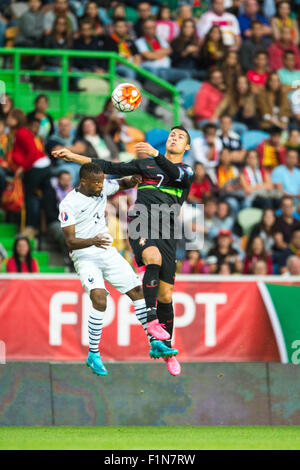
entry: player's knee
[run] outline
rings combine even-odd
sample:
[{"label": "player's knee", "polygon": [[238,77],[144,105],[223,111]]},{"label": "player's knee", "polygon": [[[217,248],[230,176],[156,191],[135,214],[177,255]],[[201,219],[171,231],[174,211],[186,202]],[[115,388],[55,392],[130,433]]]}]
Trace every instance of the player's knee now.
[{"label": "player's knee", "polygon": [[166,292],[159,294],[158,299],[159,302],[166,304],[168,304],[172,302],[172,291],[170,292]]},{"label": "player's knee", "polygon": [[162,258],[160,253],[158,249],[153,247],[151,247],[143,251],[142,257],[143,261],[146,266],[149,264],[155,264],[161,266],[162,262]]},{"label": "player's knee", "polygon": [[130,290],[127,294],[132,301],[133,299],[133,301],[142,299],[144,297],[143,292],[142,286],[136,286],[136,287]]},{"label": "player's knee", "polygon": [[101,311],[105,311],[106,309],[107,304],[106,299],[106,292],[104,292],[95,290],[93,291],[92,292],[90,298],[91,298],[92,304],[95,309]]}]

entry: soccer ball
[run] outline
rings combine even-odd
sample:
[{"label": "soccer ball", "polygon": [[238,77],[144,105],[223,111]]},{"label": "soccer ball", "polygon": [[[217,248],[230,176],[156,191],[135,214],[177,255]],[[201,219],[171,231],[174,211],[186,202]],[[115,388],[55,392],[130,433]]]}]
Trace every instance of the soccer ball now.
[{"label": "soccer ball", "polygon": [[128,83],[122,83],[117,86],[114,90],[112,94],[112,102],[115,108],[122,112],[130,112],[138,108],[142,98],[141,94],[139,90],[135,85]]}]

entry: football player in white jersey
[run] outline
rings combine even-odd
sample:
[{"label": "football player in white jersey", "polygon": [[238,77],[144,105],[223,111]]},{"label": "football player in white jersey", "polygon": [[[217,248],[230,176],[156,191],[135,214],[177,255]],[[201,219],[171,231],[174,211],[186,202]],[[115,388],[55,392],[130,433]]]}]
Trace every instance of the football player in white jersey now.
[{"label": "football player in white jersey", "polygon": [[[105,219],[105,212],[107,197],[119,191],[133,187],[140,181],[140,176],[136,175],[116,180],[110,180],[104,179],[104,175],[99,165],[93,163],[89,163],[82,166],[80,170],[80,186],[73,190],[64,198],[59,207],[59,218],[63,232],[74,266],[83,286],[89,294],[92,304],[88,322],[89,344],[89,353],[86,363],[91,368],[93,372],[99,375],[107,375],[107,371],[102,361],[99,350],[104,314],[106,307],[107,291],[103,280],[107,281],[123,294],[127,294],[132,301],[135,309],[136,316],[143,326],[146,333],[147,323],[147,315],[141,280],[129,264],[112,245],[112,238],[108,232]],[[177,354],[177,350],[169,348],[169,356]],[[161,327],[160,336],[166,331]],[[157,340],[151,336],[150,341]]]}]

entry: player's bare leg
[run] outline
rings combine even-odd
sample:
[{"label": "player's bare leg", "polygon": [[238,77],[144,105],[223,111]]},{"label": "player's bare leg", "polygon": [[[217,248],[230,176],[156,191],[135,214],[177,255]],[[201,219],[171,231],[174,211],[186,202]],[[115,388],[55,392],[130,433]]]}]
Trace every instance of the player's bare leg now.
[{"label": "player's bare leg", "polygon": [[99,351],[99,344],[100,342],[103,324],[103,319],[106,308],[106,301],[107,293],[105,289],[101,289],[97,288],[90,291],[90,297],[92,304],[92,308],[89,316],[88,323],[89,345],[89,353],[88,357],[86,361],[87,366],[90,367],[93,372],[98,375],[107,375],[107,371],[104,365],[103,365]]},{"label": "player's bare leg", "polygon": [[[174,312],[173,308],[172,297],[174,285],[161,280],[159,284],[158,300],[157,305],[157,315],[160,323],[164,324],[165,329],[166,329],[170,336],[170,339],[164,342],[166,345],[171,348],[171,340],[173,332],[174,320]],[[179,375],[181,371],[181,368],[179,363],[174,354],[173,356],[164,358],[168,368],[170,374],[175,375]]]},{"label": "player's bare leg", "polygon": [[159,340],[166,340],[170,338],[170,335],[163,329],[158,320],[156,308],[159,286],[159,277],[162,261],[162,257],[158,248],[154,246],[150,246],[143,250],[142,257],[143,262],[146,268],[143,279],[143,291],[147,309],[147,332]]}]

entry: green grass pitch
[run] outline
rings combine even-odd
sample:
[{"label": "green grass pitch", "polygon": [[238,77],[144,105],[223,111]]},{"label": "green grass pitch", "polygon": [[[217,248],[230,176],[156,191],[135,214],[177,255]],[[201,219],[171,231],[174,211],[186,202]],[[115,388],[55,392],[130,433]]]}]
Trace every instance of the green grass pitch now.
[{"label": "green grass pitch", "polygon": [[136,427],[132,426],[82,427],[54,427],[0,427],[0,449],[13,450],[55,450],[158,450],[300,450],[300,426],[182,426]]}]

